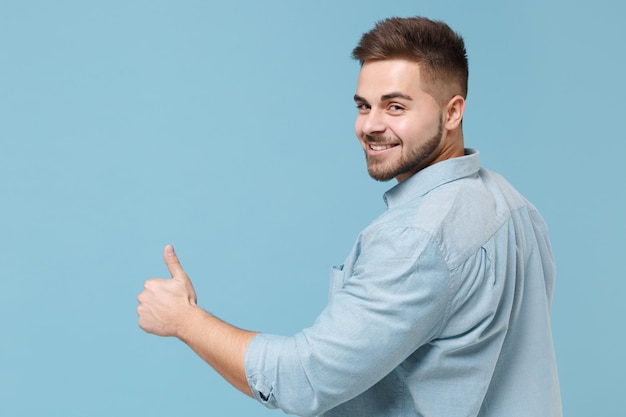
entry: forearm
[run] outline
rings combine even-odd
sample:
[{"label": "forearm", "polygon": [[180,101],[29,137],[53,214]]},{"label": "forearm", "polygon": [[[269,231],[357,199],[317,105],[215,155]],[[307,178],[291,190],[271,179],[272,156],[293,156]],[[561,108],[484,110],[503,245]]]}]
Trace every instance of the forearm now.
[{"label": "forearm", "polygon": [[186,318],[184,325],[180,327],[178,338],[184,342],[223,377],[235,387],[248,396],[252,396],[247,380],[245,370],[245,353],[250,342],[257,333],[239,329],[226,323],[197,306],[192,306]]}]

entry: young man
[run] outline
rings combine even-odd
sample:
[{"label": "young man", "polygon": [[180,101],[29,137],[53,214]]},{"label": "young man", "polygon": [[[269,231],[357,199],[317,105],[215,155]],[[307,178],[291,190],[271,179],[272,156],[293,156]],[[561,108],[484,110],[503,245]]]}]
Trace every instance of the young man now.
[{"label": "young man", "polygon": [[422,18],[392,18],[381,22],[364,35],[352,54],[362,65],[354,100],[359,108],[354,130],[365,152],[369,175],[380,181],[395,179],[399,182],[384,195],[388,209],[360,234],[344,265],[333,270],[330,301],[313,325],[290,338],[244,331],[223,322],[196,306],[196,295],[171,246],[166,247],[164,257],[173,278],[149,280],[139,298],[139,325],[149,333],[180,338],[236,387],[268,406],[298,415],[351,416],[416,416],[549,417],[562,415],[559,387],[550,326],[550,308],[556,275],[546,227],[537,210],[497,174],[480,168],[478,152],[464,147],[462,125],[467,89],[468,69],[464,41],[445,24]]}]

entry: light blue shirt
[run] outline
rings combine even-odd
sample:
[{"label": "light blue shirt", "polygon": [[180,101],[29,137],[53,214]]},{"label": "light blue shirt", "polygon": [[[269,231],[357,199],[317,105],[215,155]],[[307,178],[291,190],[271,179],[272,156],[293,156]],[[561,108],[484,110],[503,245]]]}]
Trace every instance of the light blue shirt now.
[{"label": "light blue shirt", "polygon": [[333,268],[329,302],[312,326],[291,337],[258,334],[247,349],[245,366],[249,384],[256,398],[269,408],[279,408],[289,414],[334,416],[511,417],[554,417],[562,415],[560,392],[550,324],[550,308],[556,274],[546,226],[537,210],[499,175],[479,167],[479,153],[468,148],[464,157],[449,159],[426,168],[385,193],[387,210],[360,234],[344,265]]}]

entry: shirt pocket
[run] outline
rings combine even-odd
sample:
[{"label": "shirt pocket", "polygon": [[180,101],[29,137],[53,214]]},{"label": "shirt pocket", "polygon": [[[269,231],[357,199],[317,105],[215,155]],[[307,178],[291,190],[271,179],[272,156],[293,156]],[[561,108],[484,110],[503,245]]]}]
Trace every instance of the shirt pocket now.
[{"label": "shirt pocket", "polygon": [[330,277],[329,296],[329,300],[332,299],[333,295],[339,290],[343,287],[344,277],[344,265],[337,266],[333,266],[331,269]]}]

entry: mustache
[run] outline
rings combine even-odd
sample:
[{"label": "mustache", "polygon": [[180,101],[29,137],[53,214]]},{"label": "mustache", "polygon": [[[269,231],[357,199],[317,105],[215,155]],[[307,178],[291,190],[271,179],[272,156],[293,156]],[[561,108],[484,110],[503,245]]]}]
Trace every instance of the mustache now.
[{"label": "mustache", "polygon": [[363,141],[369,144],[398,144],[399,142],[397,138],[390,137],[381,135],[372,135],[364,134],[362,137]]}]

